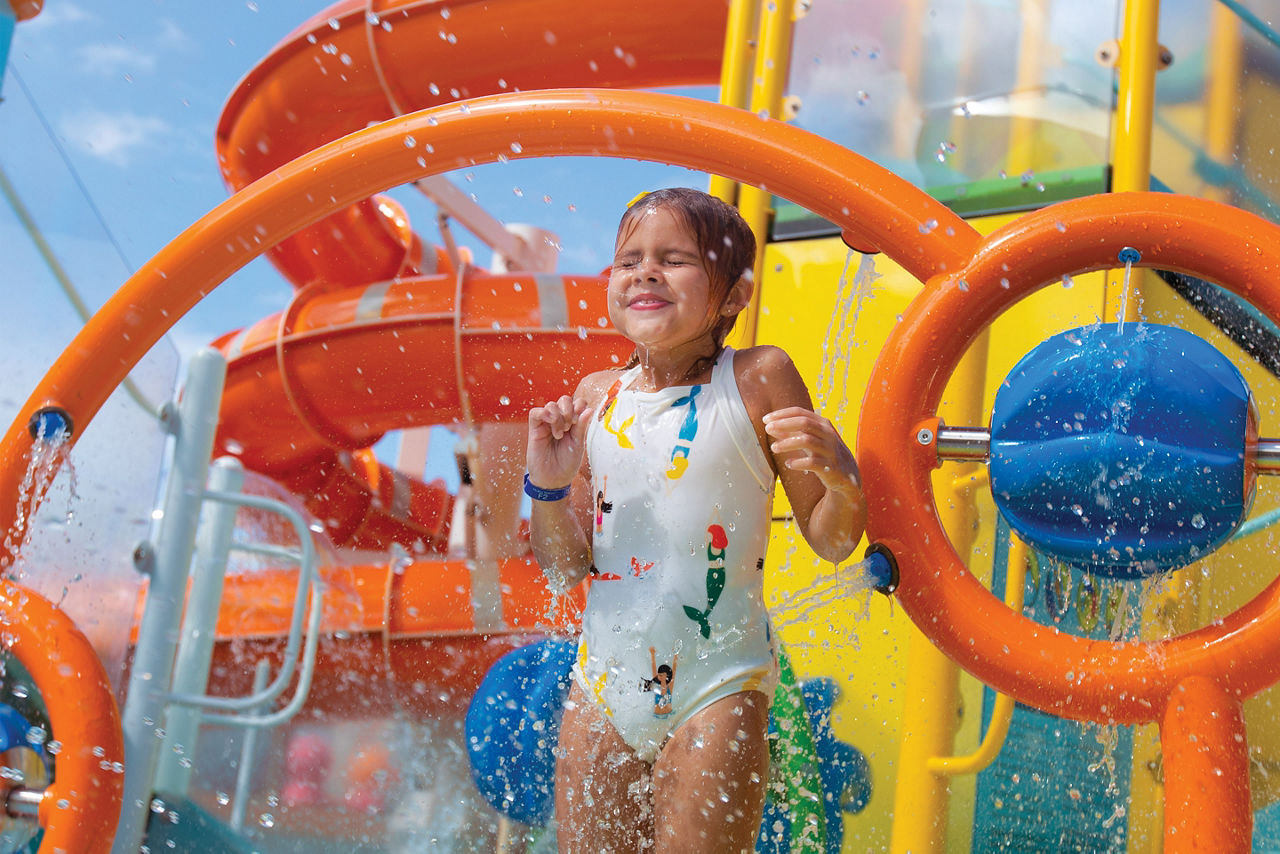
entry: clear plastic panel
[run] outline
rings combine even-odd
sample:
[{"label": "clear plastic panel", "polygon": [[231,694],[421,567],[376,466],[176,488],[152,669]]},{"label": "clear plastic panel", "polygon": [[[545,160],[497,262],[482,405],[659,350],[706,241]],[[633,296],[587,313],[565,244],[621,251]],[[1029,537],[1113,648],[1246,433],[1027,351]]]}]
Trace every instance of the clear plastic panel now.
[{"label": "clear plastic panel", "polygon": [[1097,191],[1108,157],[1115,73],[1097,59],[1098,49],[1119,36],[1119,3],[1081,5],[1071,2],[1016,3],[1005,0],[887,4],[858,0],[815,1],[796,23],[788,88],[796,124],[851,148],[965,212],[1039,205],[1052,198]]},{"label": "clear plastic panel", "polygon": [[[95,646],[117,690],[121,687],[126,653],[141,581],[132,559],[136,544],[149,538],[168,438],[155,412],[173,395],[179,364],[178,353],[163,339],[131,374],[129,387],[118,387],[90,424],[74,424],[79,440],[54,482],[15,564],[18,579],[61,606]],[[130,273],[127,263],[74,173],[46,168],[49,161],[60,162],[39,115],[11,76],[4,88],[5,121],[0,122],[0,161],[7,179],[0,211],[0,242],[6,261],[4,322],[0,323],[0,364],[5,365],[5,380],[0,386],[0,420],[11,423],[30,393],[83,325],[72,298],[94,311],[114,293]],[[41,229],[44,222],[59,222],[57,233]]]},{"label": "clear plastic panel", "polygon": [[1174,61],[1158,75],[1152,139],[1153,180],[1174,191],[1223,201],[1276,220],[1274,117],[1276,106],[1276,79],[1280,71],[1280,33],[1274,24],[1280,4],[1269,2],[1247,4],[1214,0],[1186,0],[1161,6],[1160,41]]}]

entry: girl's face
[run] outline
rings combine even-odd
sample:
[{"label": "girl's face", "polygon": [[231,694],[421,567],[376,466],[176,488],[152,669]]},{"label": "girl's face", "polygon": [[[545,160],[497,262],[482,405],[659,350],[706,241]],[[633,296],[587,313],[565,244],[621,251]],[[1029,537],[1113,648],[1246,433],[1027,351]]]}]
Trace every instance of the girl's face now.
[{"label": "girl's face", "polygon": [[709,303],[710,281],[700,252],[691,234],[671,211],[660,207],[646,210],[623,235],[616,249],[609,284],[609,316],[615,328],[642,349],[673,351],[687,345],[709,340],[716,313]]}]

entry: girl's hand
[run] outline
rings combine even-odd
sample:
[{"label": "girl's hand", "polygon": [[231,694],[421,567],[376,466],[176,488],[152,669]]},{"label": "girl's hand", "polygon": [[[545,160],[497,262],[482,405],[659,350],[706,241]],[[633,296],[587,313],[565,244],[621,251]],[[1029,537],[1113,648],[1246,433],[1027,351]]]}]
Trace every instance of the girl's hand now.
[{"label": "girl's hand", "polygon": [[818,477],[828,491],[838,493],[857,501],[861,499],[860,479],[854,456],[829,420],[804,407],[790,406],[763,415],[764,429],[773,440],[770,446],[778,463],[792,470],[811,472]]},{"label": "girl's hand", "polygon": [[547,489],[554,489],[570,484],[579,472],[585,455],[587,425],[591,414],[586,401],[565,395],[556,400],[530,410],[528,420],[527,470],[531,481],[537,486]]}]

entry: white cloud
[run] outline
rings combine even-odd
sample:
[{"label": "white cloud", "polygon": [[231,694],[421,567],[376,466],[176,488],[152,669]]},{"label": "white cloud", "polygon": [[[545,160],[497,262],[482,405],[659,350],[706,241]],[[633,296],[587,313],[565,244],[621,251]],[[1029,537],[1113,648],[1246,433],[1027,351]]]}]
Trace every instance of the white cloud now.
[{"label": "white cloud", "polygon": [[173,132],[171,126],[163,119],[129,113],[107,113],[91,111],[68,116],[61,124],[61,134],[75,147],[93,156],[117,166],[126,167],[130,165],[134,154],[138,151],[155,148]]},{"label": "white cloud", "polygon": [[83,66],[87,71],[109,75],[121,73],[148,72],[156,68],[156,60],[154,55],[139,50],[133,46],[121,43],[117,44],[98,43],[82,46],[77,52]]},{"label": "white cloud", "polygon": [[159,21],[160,31],[156,39],[156,44],[161,48],[176,51],[184,51],[189,50],[195,46],[192,40],[178,23],[171,19],[166,18]]}]

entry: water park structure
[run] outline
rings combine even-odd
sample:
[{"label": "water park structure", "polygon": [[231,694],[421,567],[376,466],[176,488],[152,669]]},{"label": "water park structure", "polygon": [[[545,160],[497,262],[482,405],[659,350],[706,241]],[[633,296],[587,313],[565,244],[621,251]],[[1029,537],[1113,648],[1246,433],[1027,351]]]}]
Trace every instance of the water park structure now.
[{"label": "water park structure", "polygon": [[[1280,849],[1279,729],[1269,703],[1280,673],[1274,547],[1277,393],[1280,245],[1264,119],[1277,94],[1276,31],[1238,2],[1128,0],[1085,12],[1067,2],[659,2],[637,19],[623,2],[342,2],[299,24],[230,92],[214,137],[228,196],[119,285],[16,407],[0,445],[5,691],[0,701],[11,850],[487,850],[544,851],[555,841],[547,806],[556,720],[581,591],[553,598],[528,550],[519,497],[524,412],[573,384],[573,374],[627,355],[604,319],[600,271],[557,273],[554,236],[545,227],[494,224],[445,175],[505,161],[571,156],[670,163],[705,173],[708,188],[739,206],[761,237],[757,297],[735,341],[779,343],[795,354],[823,409],[856,443],[871,509],[858,564],[832,568],[808,554],[780,500],[766,578],[785,657],[775,712],[774,776],[759,851],[1236,851]],[[196,352],[165,403],[142,415],[116,394],[176,319],[259,255],[294,287],[289,304]],[[66,481],[81,457],[122,445],[153,458],[154,490],[115,495]],[[439,242],[423,238],[392,191],[419,190],[438,207]],[[415,446],[451,440],[456,484],[429,475]],[[452,236],[453,221],[483,236],[496,260],[482,270]],[[66,522],[68,505],[107,505],[102,529]],[[669,90],[717,86],[718,102]],[[18,29],[42,12],[31,3],[13,12]]]}]

